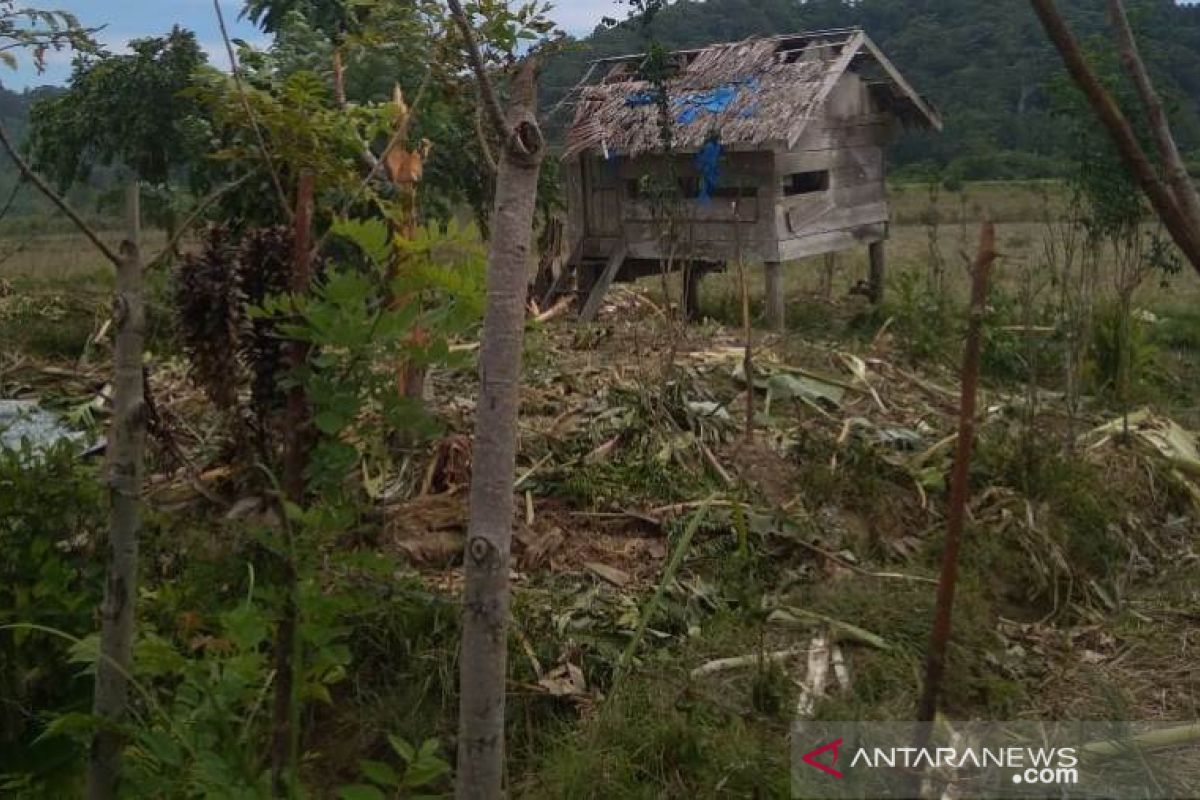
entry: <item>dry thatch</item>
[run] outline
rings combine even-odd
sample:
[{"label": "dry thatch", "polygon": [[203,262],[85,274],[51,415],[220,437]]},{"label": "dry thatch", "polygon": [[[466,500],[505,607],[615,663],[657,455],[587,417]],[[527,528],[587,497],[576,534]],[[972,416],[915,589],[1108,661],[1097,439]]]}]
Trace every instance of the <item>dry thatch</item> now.
[{"label": "dry thatch", "polygon": [[[923,127],[941,128],[937,113],[917,95],[861,30],[852,29],[766,38],[755,38],[670,54],[670,62],[679,70],[664,83],[673,148],[685,152],[698,150],[715,134],[724,145],[753,150],[773,142],[792,147],[818,112],[840,77],[847,71],[874,67],[884,79],[871,88],[885,92],[886,106],[903,121]],[[653,84],[637,76],[642,55],[599,60],[604,75],[600,83],[580,88],[574,121],[567,137],[566,159],[591,151],[606,155],[633,156],[662,149],[659,103]]]}]

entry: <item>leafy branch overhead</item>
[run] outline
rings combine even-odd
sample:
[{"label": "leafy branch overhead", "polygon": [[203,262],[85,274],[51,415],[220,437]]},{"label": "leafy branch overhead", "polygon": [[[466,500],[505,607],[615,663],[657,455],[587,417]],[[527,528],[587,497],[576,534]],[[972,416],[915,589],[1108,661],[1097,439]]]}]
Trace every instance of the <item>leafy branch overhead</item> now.
[{"label": "leafy branch overhead", "polygon": [[0,0],[0,61],[10,68],[17,68],[19,60],[17,51],[30,56],[34,66],[40,74],[45,68],[48,53],[67,50],[79,53],[95,52],[97,48],[93,36],[100,28],[84,28],[75,15],[66,11],[37,9],[17,4],[17,0]]}]

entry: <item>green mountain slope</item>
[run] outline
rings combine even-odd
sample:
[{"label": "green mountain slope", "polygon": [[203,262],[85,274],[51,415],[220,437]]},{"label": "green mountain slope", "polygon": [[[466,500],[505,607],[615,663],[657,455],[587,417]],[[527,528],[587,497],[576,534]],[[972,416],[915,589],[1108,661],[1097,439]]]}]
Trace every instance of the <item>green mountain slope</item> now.
[{"label": "green mountain slope", "polygon": [[[689,47],[759,35],[861,25],[914,85],[943,111],[948,126],[942,136],[903,136],[893,151],[894,164],[910,172],[934,167],[967,178],[1035,177],[1057,174],[1070,143],[1053,115],[1050,86],[1063,72],[1027,1],[1012,0],[682,0],[663,10],[647,28],[634,21],[598,30],[549,62],[542,78],[543,101],[550,107],[581,78],[589,60],[614,54],[641,52],[650,36],[671,47]],[[1181,145],[1190,152],[1200,151],[1200,6],[1178,5],[1170,0],[1130,0],[1129,7],[1147,60],[1172,108]],[[1060,3],[1082,40],[1110,48],[1102,1],[1066,0]],[[557,126],[564,125],[570,111],[560,112]]]}]

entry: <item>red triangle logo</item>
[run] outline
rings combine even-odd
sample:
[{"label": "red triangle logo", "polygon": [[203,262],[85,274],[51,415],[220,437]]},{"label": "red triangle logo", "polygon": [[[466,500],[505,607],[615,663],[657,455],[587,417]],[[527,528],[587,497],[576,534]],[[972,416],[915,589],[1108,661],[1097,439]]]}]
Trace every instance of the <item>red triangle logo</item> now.
[{"label": "red triangle logo", "polygon": [[[844,740],[839,738],[803,755],[802,759],[806,764],[837,779],[843,779],[843,773],[835,769],[839,756],[839,749],[842,745]],[[832,752],[832,764],[827,764],[817,760],[819,756],[828,752]]]}]

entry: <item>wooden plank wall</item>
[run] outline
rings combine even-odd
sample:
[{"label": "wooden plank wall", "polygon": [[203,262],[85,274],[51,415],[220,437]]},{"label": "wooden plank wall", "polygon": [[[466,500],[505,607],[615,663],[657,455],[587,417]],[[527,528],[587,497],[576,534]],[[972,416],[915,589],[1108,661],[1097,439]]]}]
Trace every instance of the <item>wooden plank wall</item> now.
[{"label": "wooden plank wall", "polygon": [[[638,198],[629,186],[646,175],[666,176],[669,167],[661,157],[651,155],[607,161],[596,155],[586,155],[567,170],[571,238],[582,240],[581,257],[586,260],[606,260],[622,240],[631,259],[661,259],[671,255],[680,260],[733,261],[739,249],[745,261],[790,260],[857,246],[885,239],[889,214],[886,195],[884,150],[896,123],[890,115],[878,112],[863,79],[847,72],[830,93],[823,115],[812,121],[794,149],[726,152],[721,164],[721,186],[755,186],[756,196],[739,198],[735,221],[732,197],[685,201],[680,211],[681,228],[671,248],[665,240],[664,222],[658,218],[650,202]],[[829,190],[785,197],[784,187],[791,173],[829,171]],[[698,177],[692,154],[676,156],[675,173],[680,177]]]},{"label": "wooden plank wall", "polygon": [[[791,260],[863,245],[885,238],[889,216],[886,192],[884,147],[890,138],[894,122],[889,115],[876,112],[865,82],[854,73],[847,73],[832,92],[824,116],[813,121],[795,148],[775,155],[776,174],[781,193],[776,208],[776,225],[781,260]],[[829,172],[829,189],[824,192],[785,196],[782,189],[791,174],[818,171]]]},{"label": "wooden plank wall", "polygon": [[[755,196],[737,198],[735,211],[734,198],[714,197],[704,201],[697,199],[684,200],[679,210],[680,229],[674,245],[674,258],[713,261],[733,261],[740,247],[742,257],[747,261],[770,260],[779,257],[774,210],[777,190],[771,152],[731,152],[725,154],[721,164],[720,185],[724,187],[754,187]],[[648,175],[664,177],[668,168],[661,158],[645,156],[622,162],[618,172],[622,184],[620,195],[622,225],[631,258],[665,258],[664,222],[656,216],[652,203],[630,196],[629,183]],[[677,156],[674,173],[681,178],[699,178],[693,155]]]}]

